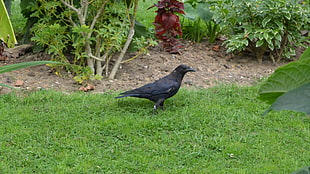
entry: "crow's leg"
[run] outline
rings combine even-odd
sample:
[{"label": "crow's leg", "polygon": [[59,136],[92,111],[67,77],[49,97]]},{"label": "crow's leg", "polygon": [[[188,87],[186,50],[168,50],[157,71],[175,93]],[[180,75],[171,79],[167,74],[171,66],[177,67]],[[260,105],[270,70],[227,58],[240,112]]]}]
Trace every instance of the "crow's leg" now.
[{"label": "crow's leg", "polygon": [[161,103],[160,103],[159,107],[161,107],[163,111],[164,109],[164,101]]},{"label": "crow's leg", "polygon": [[157,101],[156,102],[154,106],[154,112],[152,113],[155,113],[159,106],[160,107],[163,109],[163,104],[165,99],[160,99]]}]

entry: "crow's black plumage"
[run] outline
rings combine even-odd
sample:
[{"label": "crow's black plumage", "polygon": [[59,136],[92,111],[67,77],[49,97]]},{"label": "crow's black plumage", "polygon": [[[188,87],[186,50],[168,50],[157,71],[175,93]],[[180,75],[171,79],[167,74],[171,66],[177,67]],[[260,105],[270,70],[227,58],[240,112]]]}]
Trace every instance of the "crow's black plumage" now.
[{"label": "crow's black plumage", "polygon": [[192,72],[196,71],[196,70],[186,65],[180,65],[168,75],[154,82],[132,90],[124,92],[119,95],[122,95],[114,98],[130,97],[145,98],[155,102],[154,109],[155,112],[158,107],[163,107],[164,102],[166,99],[171,97],[177,93],[181,85],[184,75],[188,72]]}]

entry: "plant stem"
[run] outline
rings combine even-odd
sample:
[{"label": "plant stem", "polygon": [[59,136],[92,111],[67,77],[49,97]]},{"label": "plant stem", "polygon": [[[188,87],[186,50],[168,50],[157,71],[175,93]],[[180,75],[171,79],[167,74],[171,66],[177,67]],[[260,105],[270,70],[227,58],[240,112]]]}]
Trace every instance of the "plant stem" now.
[{"label": "plant stem", "polygon": [[128,48],[133,38],[135,31],[134,29],[136,16],[138,7],[138,1],[140,0],[135,0],[134,3],[134,9],[132,17],[131,22],[130,28],[126,43],[125,44],[120,54],[115,63],[111,72],[109,76],[109,79],[114,79],[117,71]]}]

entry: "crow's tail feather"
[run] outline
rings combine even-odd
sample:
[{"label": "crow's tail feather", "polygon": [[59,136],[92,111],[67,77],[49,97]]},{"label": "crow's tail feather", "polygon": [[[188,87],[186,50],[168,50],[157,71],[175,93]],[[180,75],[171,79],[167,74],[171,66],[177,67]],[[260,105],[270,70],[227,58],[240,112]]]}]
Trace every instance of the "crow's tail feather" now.
[{"label": "crow's tail feather", "polygon": [[123,96],[118,96],[114,98],[118,98],[129,97],[125,95],[121,95]]}]

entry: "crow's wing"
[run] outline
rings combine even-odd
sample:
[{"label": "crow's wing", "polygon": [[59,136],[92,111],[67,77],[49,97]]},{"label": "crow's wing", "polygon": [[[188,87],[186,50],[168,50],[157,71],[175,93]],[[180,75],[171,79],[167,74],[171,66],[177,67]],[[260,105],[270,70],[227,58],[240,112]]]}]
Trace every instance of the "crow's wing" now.
[{"label": "crow's wing", "polygon": [[180,86],[180,85],[176,80],[167,78],[164,78],[154,82],[132,90],[123,93],[122,92],[120,97],[125,97],[129,96],[134,97],[139,97],[146,98],[153,97],[158,95],[162,95],[166,94],[168,98],[169,97],[175,94],[179,88]]}]

